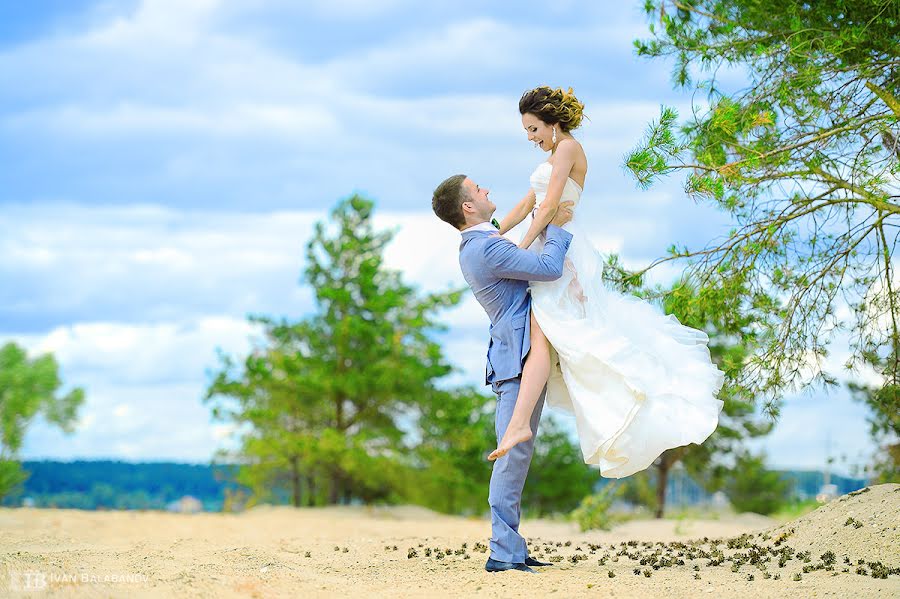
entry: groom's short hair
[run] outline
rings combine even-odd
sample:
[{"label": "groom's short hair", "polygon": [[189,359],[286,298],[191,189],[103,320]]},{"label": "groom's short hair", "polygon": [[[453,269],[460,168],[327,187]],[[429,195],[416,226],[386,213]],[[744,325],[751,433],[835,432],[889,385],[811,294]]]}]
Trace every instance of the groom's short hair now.
[{"label": "groom's short hair", "polygon": [[459,229],[466,224],[465,218],[461,204],[471,198],[463,185],[466,175],[458,174],[445,179],[434,191],[432,202],[433,211],[440,219]]}]

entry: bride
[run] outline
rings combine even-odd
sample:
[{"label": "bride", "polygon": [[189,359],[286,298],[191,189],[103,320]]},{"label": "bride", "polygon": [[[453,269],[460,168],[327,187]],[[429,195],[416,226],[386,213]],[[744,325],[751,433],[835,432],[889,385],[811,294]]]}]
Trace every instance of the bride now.
[{"label": "bride", "polygon": [[543,243],[541,233],[553,217],[561,201],[574,201],[574,217],[564,228],[573,233],[562,276],[555,281],[530,283],[532,299],[531,350],[523,369],[522,382],[512,418],[497,449],[488,456],[492,461],[506,454],[515,444],[531,439],[530,416],[546,382],[548,404],[574,413],[584,462],[599,466],[602,477],[621,478],[645,469],[665,450],[691,443],[702,443],[716,429],[723,402],[715,397],[724,382],[724,374],[711,362],[706,332],[685,326],[644,300],[606,288],[602,281],[602,258],[590,242],[576,208],[583,192],[588,166],[584,150],[570,133],[581,124],[584,106],[571,92],[542,86],[523,93],[518,106],[529,141],[550,154],[530,176],[532,191],[500,222],[500,234],[504,234],[531,214],[531,224],[518,245],[540,253]]}]

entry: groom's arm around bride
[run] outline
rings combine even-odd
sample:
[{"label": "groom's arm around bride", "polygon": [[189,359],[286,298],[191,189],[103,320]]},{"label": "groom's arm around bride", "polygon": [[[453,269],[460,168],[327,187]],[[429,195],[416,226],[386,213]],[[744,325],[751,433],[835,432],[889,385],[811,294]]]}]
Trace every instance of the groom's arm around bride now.
[{"label": "groom's arm around bride", "polygon": [[[516,244],[497,234],[486,244],[484,257],[485,265],[501,278],[529,281],[550,281],[558,279],[562,273],[564,258],[572,235],[552,221],[545,230],[546,240],[541,254],[519,248]],[[561,219],[572,213],[563,207],[557,214]]]}]

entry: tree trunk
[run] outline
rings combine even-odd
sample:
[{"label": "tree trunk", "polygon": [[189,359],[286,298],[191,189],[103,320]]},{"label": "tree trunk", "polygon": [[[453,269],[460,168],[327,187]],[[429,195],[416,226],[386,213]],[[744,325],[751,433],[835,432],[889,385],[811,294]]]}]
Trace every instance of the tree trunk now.
[{"label": "tree trunk", "polygon": [[657,495],[657,508],[655,514],[655,518],[659,519],[663,518],[665,506],[666,489],[667,485],[668,472],[672,464],[663,456],[658,466]]},{"label": "tree trunk", "polygon": [[339,471],[332,471],[331,483],[329,491],[329,505],[335,505],[339,503],[339,499],[341,495],[341,475]]},{"label": "tree trunk", "polygon": [[315,474],[310,474],[306,476],[307,488],[307,505],[310,507],[314,507],[316,504],[316,495]]},{"label": "tree trunk", "polygon": [[301,507],[301,475],[299,467],[299,460],[298,456],[291,456],[290,460],[291,466],[292,501],[293,507]]},{"label": "tree trunk", "polygon": [[344,420],[344,415],[343,411],[344,407],[344,401],[343,397],[338,397],[335,401],[335,428],[340,431],[344,430],[343,422]]}]

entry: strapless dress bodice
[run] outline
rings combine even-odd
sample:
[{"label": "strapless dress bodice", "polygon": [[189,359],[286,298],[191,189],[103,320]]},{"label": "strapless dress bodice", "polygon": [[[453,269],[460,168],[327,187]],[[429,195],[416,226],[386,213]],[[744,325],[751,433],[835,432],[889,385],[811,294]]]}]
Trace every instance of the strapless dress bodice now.
[{"label": "strapless dress bodice", "polygon": [[[553,167],[551,163],[547,162],[543,162],[537,166],[530,177],[530,184],[535,193],[536,201],[536,206],[539,206],[545,197],[547,192]],[[578,203],[583,191],[581,187],[570,177],[568,177],[559,202],[569,201],[573,201],[573,209]]]}]

